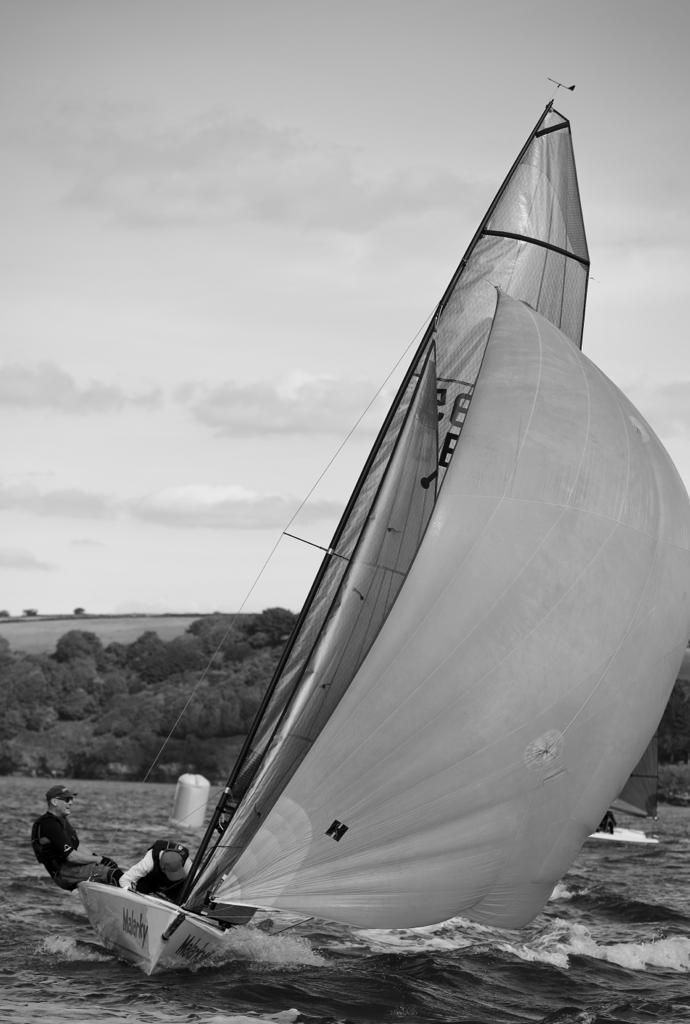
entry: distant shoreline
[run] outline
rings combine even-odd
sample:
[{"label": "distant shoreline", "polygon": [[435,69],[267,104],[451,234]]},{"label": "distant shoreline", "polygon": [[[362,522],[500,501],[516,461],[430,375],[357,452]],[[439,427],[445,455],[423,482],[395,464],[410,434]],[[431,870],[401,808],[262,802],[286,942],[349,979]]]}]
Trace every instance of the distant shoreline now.
[{"label": "distant shoreline", "polygon": [[192,618],[197,619],[205,617],[211,614],[231,614],[223,612],[162,612],[158,613],[142,612],[112,613],[85,613],[81,614],[69,613],[54,613],[14,616],[0,616],[0,625],[23,623],[34,623],[38,621],[62,621],[69,620],[77,622],[104,619],[179,618]]}]

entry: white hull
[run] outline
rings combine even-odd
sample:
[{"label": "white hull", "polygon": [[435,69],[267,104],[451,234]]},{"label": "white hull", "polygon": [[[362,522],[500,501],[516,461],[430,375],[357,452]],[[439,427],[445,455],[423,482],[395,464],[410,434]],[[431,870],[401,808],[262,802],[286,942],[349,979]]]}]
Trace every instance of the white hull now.
[{"label": "white hull", "polygon": [[[227,949],[225,930],[208,919],[197,914],[181,911],[179,907],[159,898],[96,883],[86,882],[78,885],[78,891],[93,927],[105,947],[112,951],[119,957],[138,966],[148,975],[161,968],[211,963]],[[182,913],[183,917],[175,929],[171,927]],[[251,916],[252,911],[247,908],[245,920]],[[240,908],[240,917],[245,908]]]},{"label": "white hull", "polygon": [[594,832],[587,838],[591,839],[600,840],[611,842],[617,842],[643,844],[658,844],[658,838],[646,835],[642,830],[625,828],[619,827],[615,827],[613,833],[601,832]]}]

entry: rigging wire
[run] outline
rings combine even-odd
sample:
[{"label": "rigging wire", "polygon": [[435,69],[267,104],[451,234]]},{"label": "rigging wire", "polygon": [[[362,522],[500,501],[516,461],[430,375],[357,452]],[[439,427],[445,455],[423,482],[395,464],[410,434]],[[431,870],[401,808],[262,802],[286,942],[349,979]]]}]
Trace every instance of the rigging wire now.
[{"label": "rigging wire", "polygon": [[[242,612],[285,536],[303,540],[287,532],[312,496],[351,438],[373,406],[375,402],[432,318],[436,311],[436,306],[433,312],[426,317],[374,393],[330,458],[279,534],[240,604],[231,615],[228,625],[207,661],[182,708],[161,744],[153,760],[141,780],[144,784],[148,781],[179,724],[185,715],[199,688],[207,678],[212,665],[227,640],[236,619]],[[114,832],[108,843],[113,842],[118,833]]]},{"label": "rigging wire", "polygon": [[309,917],[304,918],[281,928],[267,932],[272,937],[281,934],[287,931],[305,924],[317,919],[314,915]]}]

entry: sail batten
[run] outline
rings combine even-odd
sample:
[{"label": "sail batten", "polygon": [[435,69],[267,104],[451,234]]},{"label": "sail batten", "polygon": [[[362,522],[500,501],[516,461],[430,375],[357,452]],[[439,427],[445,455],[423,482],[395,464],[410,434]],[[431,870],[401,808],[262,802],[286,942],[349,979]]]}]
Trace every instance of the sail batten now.
[{"label": "sail batten", "polygon": [[533,244],[550,250],[564,256],[575,260],[587,267],[590,265],[589,260],[573,252],[548,242],[541,239],[513,232],[485,229],[483,234],[489,236],[508,238]]},{"label": "sail batten", "polygon": [[534,134],[538,138],[556,132],[564,130],[569,131],[569,122],[565,121],[561,122],[539,130]]}]

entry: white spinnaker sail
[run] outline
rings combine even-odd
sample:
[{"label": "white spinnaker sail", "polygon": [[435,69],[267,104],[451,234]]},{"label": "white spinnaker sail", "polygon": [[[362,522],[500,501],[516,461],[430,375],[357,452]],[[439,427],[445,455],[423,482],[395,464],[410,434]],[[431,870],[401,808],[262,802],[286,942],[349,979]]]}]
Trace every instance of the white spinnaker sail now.
[{"label": "white spinnaker sail", "polygon": [[463,433],[416,560],[380,634],[326,726],[231,871],[217,886],[213,898],[312,914],[362,927],[420,926],[460,914],[494,925],[516,928],[533,918],[633,768],[662,712],[684,654],[690,623],[690,505],[682,483],[661,444],[633,406],[554,325],[521,303],[502,295]]}]

